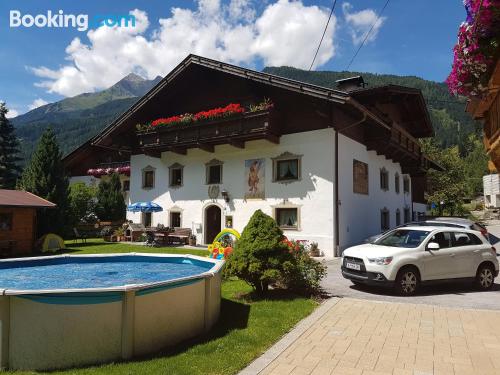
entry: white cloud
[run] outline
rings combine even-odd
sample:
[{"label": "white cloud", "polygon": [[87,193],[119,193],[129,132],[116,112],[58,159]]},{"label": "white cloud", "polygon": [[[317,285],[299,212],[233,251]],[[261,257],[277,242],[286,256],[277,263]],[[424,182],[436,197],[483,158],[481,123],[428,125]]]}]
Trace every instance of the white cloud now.
[{"label": "white cloud", "polygon": [[32,110],[47,104],[49,104],[50,103],[41,98],[36,98],[32,103],[28,105],[28,110]]},{"label": "white cloud", "polygon": [[[19,114],[19,112],[7,106],[8,112],[6,115],[7,118],[13,118],[18,116]],[[5,101],[0,99],[0,104],[6,104]]]},{"label": "white cloud", "polygon": [[[71,96],[84,92],[90,92],[108,87],[130,72],[135,72],[150,79],[160,75],[165,75],[190,53],[196,54],[240,65],[254,66],[259,59],[267,65],[289,65],[301,68],[308,68],[328,18],[328,9],[315,6],[305,6],[302,1],[280,0],[268,5],[257,16],[256,3],[250,0],[231,0],[223,4],[218,0],[198,0],[197,9],[172,8],[170,17],[160,19],[156,28],[146,35],[146,31],[150,25],[147,13],[137,9],[130,12],[136,16],[136,28],[103,27],[87,32],[88,44],[76,38],[66,47],[66,64],[56,69],[41,66],[30,69],[43,80],[35,85],[45,88],[48,92]],[[321,66],[335,55],[334,38],[337,21],[333,15],[316,61],[316,66]]]},{"label": "white cloud", "polygon": [[19,114],[19,112],[13,109],[9,109],[9,110],[6,116],[8,118],[13,118],[18,116]]},{"label": "white cloud", "polygon": [[347,2],[342,4],[342,7],[345,19],[354,44],[360,44],[363,40],[373,24],[374,25],[372,30],[366,41],[366,43],[374,41],[377,37],[379,31],[387,17],[380,17],[377,21],[377,15],[373,9],[366,9],[356,12],[352,12],[352,5]]}]

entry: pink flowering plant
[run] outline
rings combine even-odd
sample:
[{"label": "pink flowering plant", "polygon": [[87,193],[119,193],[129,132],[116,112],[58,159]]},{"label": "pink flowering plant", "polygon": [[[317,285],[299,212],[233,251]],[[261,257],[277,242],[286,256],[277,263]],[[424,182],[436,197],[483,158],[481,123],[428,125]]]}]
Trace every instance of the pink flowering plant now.
[{"label": "pink flowering plant", "polygon": [[87,175],[99,178],[106,175],[110,175],[114,173],[122,174],[123,175],[130,176],[130,166],[121,166],[123,167],[111,168],[106,168],[88,169],[87,171]]},{"label": "pink flowering plant", "polygon": [[455,95],[459,95],[480,97],[486,92],[489,79],[499,56],[500,44],[500,0],[463,0],[467,15],[466,21],[461,24],[458,31],[458,41],[454,48],[454,59],[451,73],[446,80],[450,92]]}]

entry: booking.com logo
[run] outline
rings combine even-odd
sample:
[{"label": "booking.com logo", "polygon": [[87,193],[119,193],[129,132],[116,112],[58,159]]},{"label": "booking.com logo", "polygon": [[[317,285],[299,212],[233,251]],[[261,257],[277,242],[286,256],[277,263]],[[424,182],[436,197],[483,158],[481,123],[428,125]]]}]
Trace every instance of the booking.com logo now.
[{"label": "booking.com logo", "polygon": [[136,16],[129,14],[102,14],[96,15],[89,19],[89,14],[65,14],[63,10],[56,12],[48,10],[46,14],[39,14],[35,15],[27,14],[23,14],[18,10],[10,10],[10,14],[9,23],[11,28],[24,27],[29,28],[33,27],[44,28],[75,28],[79,31],[85,31],[91,28],[96,28],[102,26],[112,27],[116,26],[121,27],[135,27],[136,21]]}]

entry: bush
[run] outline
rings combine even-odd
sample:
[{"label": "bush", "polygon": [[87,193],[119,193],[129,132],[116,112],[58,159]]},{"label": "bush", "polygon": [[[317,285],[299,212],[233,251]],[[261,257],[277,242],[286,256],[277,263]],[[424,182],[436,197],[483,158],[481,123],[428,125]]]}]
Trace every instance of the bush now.
[{"label": "bush", "polygon": [[70,185],[69,198],[69,219],[72,225],[74,226],[82,222],[88,222],[94,215],[95,198],[96,190],[93,186],[89,186],[82,182],[78,182]]},{"label": "bush", "polygon": [[319,287],[319,282],[326,272],[326,268],[320,263],[312,259],[307,253],[303,245],[286,240],[281,229],[277,225],[273,218],[265,214],[261,210],[257,210],[253,215],[244,229],[240,239],[236,242],[233,253],[229,258],[226,265],[226,275],[236,276],[250,284],[259,295],[266,292],[270,284],[290,289],[305,291],[317,291]]},{"label": "bush", "polygon": [[293,257],[293,261],[284,263],[284,272],[283,283],[287,288],[299,291],[306,291],[316,293],[320,290],[320,285],[321,279],[325,277],[327,268],[321,263],[313,259],[309,254],[303,243],[298,241],[292,241],[284,240]]}]

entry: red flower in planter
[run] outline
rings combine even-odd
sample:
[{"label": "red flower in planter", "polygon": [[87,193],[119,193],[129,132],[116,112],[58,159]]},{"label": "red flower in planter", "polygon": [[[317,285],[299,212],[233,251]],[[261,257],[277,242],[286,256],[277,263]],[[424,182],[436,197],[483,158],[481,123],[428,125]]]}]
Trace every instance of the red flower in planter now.
[{"label": "red flower in planter", "polygon": [[194,117],[195,121],[205,120],[209,120],[227,116],[234,114],[241,113],[245,111],[243,107],[239,104],[231,103],[225,107],[221,107],[213,109],[206,111],[202,111],[195,114]]},{"label": "red flower in planter", "polygon": [[182,117],[180,116],[173,116],[166,118],[162,118],[155,120],[151,123],[151,126],[154,127],[161,125],[171,125],[175,123],[180,123],[182,119]]},{"label": "red flower in planter", "polygon": [[[142,131],[155,128],[159,126],[169,126],[181,124],[188,124],[194,122],[212,120],[243,113],[247,110],[239,103],[231,103],[227,105],[228,106],[215,108],[208,110],[199,112],[194,114],[188,113],[182,115],[178,115],[165,118],[160,118],[153,121],[149,124],[145,125],[145,129],[142,125],[138,125],[138,131]],[[274,107],[270,100],[267,100],[256,106],[250,106],[250,112],[257,110],[270,109]]]}]

